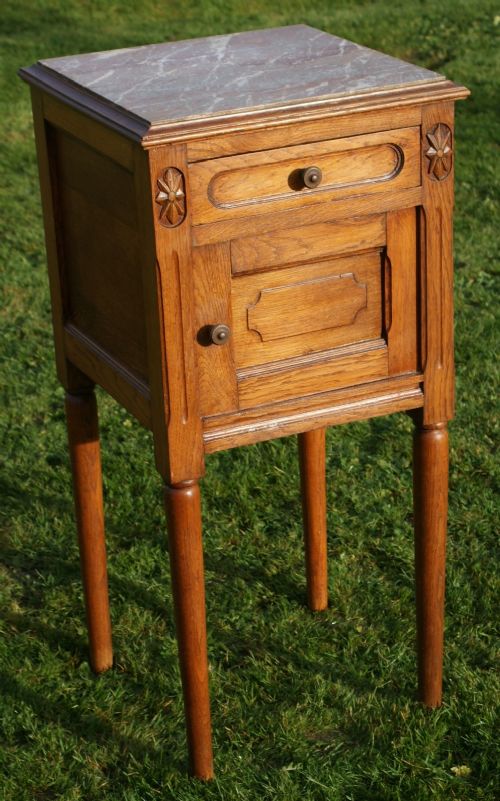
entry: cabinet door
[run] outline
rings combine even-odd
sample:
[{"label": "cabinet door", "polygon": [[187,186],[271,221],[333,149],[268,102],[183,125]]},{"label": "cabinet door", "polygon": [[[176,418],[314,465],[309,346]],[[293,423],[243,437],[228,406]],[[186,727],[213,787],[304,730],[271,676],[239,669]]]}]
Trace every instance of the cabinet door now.
[{"label": "cabinet door", "polygon": [[[415,208],[346,221],[311,224],[194,248],[193,266],[196,297],[197,350],[200,379],[201,411],[204,416],[291,400],[331,390],[358,385],[417,370],[417,258]],[[231,337],[222,345],[211,344],[209,327],[222,323],[231,329]]]}]

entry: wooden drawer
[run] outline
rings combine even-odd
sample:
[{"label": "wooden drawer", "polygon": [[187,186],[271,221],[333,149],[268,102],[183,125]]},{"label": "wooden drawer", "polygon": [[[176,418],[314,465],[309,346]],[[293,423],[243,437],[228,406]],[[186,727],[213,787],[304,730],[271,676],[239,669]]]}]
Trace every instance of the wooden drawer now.
[{"label": "wooden drawer", "polygon": [[[414,187],[420,185],[420,134],[418,126],[405,128],[307,144],[262,151],[198,162],[190,166],[192,220],[195,226],[229,218],[253,216],[362,194],[383,192],[386,188],[399,189]],[[298,180],[301,170],[310,166],[318,167],[322,173],[321,184],[309,190]]]}]

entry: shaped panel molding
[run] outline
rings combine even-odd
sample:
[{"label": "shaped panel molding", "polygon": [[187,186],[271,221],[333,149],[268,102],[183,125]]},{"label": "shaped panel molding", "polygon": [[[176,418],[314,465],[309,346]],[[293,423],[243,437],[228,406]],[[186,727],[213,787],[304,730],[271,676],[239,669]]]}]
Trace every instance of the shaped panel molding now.
[{"label": "shaped panel molding", "polygon": [[249,306],[247,312],[248,328],[257,332],[264,342],[352,324],[359,312],[367,306],[367,285],[358,282],[352,272],[339,275],[329,276],[297,283],[262,289],[255,304]]}]

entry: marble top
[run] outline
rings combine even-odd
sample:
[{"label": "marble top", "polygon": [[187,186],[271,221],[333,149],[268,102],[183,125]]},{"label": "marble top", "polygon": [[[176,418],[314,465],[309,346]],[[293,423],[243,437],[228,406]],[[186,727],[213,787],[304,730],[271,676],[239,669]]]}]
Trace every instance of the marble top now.
[{"label": "marble top", "polygon": [[42,60],[38,64],[66,81],[150,124],[172,123],[264,108],[290,106],[301,103],[383,91],[444,80],[441,75],[305,25],[293,26],[253,31]]}]

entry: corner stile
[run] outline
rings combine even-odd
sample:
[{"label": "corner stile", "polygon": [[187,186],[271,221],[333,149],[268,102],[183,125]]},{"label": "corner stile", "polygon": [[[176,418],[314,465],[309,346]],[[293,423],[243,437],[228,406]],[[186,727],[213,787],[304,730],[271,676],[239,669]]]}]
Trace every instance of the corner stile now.
[{"label": "corner stile", "polygon": [[424,311],[423,332],[424,374],[424,407],[423,418],[424,426],[449,421],[454,416],[453,293],[453,234],[452,219],[454,196],[453,180],[454,176],[454,107],[452,102],[424,106],[422,113],[422,185],[423,189],[422,224],[422,307]]},{"label": "corner stile", "polygon": [[195,324],[191,261],[191,235],[189,215],[189,194],[185,146],[176,144],[144,150],[138,147],[136,157],[136,183],[138,190],[138,203],[144,247],[143,281],[146,298],[146,306],[153,428],[157,468],[167,483],[174,484],[201,477],[204,472],[204,456],[201,420],[198,405],[198,383],[195,350]]}]

